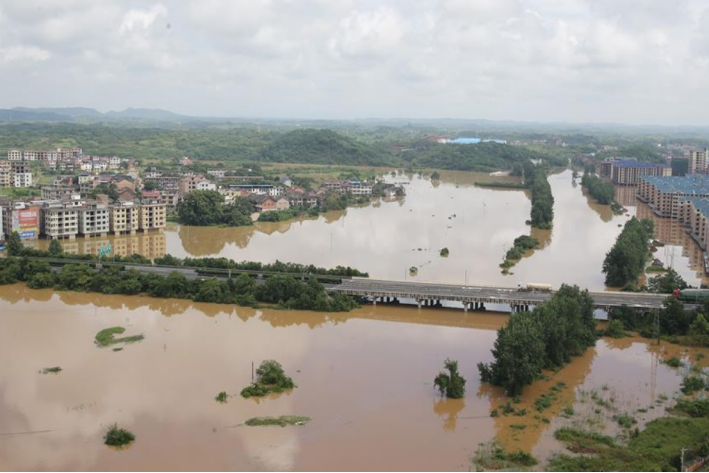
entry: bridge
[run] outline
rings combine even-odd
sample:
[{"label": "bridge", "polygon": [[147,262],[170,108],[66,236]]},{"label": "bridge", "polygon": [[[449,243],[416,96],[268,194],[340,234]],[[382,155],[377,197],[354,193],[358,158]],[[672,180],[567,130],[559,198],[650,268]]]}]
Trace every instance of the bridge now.
[{"label": "bridge", "polygon": [[[440,284],[416,282],[408,282],[362,278],[343,279],[341,284],[328,287],[328,289],[346,295],[365,297],[371,298],[374,304],[378,302],[397,302],[401,299],[415,300],[419,308],[423,306],[438,306],[443,301],[462,302],[465,312],[469,309],[485,309],[485,304],[508,304],[513,311],[528,311],[530,306],[536,306],[551,299],[555,292],[523,291],[510,287]],[[632,293],[626,292],[589,292],[594,302],[596,308],[607,311],[615,307],[626,306],[639,311],[648,311],[661,308],[663,301],[669,296],[665,294]]]}]

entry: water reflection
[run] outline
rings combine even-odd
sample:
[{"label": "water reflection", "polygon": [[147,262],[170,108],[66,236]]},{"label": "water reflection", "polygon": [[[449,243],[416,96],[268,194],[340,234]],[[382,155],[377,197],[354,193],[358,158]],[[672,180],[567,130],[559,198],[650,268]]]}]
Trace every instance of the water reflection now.
[{"label": "water reflection", "polygon": [[[74,240],[59,240],[65,253],[72,254],[92,254],[96,255],[100,249],[110,244],[111,248],[110,255],[127,256],[134,254],[139,254],[151,259],[165,256],[167,245],[166,235],[162,232],[152,232],[150,233],[142,233],[134,235],[112,235],[104,237],[84,238],[78,238]],[[49,240],[35,240],[34,244],[36,248],[47,250],[49,245]]]},{"label": "water reflection", "polygon": [[465,407],[465,403],[464,399],[453,399],[439,398],[433,402],[433,412],[438,416],[443,418],[443,431],[455,431],[458,417]]}]

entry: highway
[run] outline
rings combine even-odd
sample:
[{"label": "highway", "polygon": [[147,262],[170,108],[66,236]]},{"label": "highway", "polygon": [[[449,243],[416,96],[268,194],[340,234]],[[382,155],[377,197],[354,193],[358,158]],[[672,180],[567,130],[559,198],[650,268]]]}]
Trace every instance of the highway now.
[{"label": "highway", "polygon": [[[335,291],[348,295],[376,298],[383,298],[412,299],[419,302],[426,301],[457,301],[465,304],[474,303],[495,303],[508,304],[513,307],[531,306],[538,305],[548,300],[553,296],[554,292],[527,292],[508,287],[440,284],[369,279],[363,278],[343,279],[342,284],[330,287],[330,290]],[[640,310],[658,309],[662,307],[662,302],[669,296],[662,294],[632,293],[624,292],[590,292],[596,307],[602,309],[607,310],[612,307],[626,306]]]}]

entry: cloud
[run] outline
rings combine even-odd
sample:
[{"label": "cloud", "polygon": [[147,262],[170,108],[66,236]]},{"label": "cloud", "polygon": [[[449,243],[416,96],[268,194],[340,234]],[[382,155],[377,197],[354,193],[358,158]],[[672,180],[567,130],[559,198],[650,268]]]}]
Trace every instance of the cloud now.
[{"label": "cloud", "polygon": [[[609,0],[416,0],[300,0],[206,0],[182,2],[175,0],[93,1],[83,0],[5,0],[0,11],[0,55],[4,89],[1,106],[87,105],[103,109],[143,106],[167,108],[196,115],[240,115],[339,118],[366,116],[459,117],[496,119],[653,122],[708,124],[709,97],[703,85],[709,69],[709,36],[706,32],[709,11],[702,0],[616,2]],[[11,63],[33,68],[31,74],[6,66]],[[573,106],[554,106],[565,101]]]},{"label": "cloud", "polygon": [[49,59],[51,55],[49,51],[39,48],[31,46],[13,46],[8,48],[0,48],[0,63],[21,62],[36,62],[45,61]]},{"label": "cloud", "polygon": [[131,31],[139,27],[146,30],[153,24],[159,15],[167,16],[167,9],[161,4],[157,4],[146,10],[136,9],[131,9],[125,14],[119,28],[119,33],[123,34]]}]

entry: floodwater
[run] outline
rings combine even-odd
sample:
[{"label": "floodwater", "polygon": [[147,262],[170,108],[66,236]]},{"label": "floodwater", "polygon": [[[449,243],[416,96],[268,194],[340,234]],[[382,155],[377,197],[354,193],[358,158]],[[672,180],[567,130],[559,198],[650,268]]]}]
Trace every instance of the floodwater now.
[{"label": "floodwater", "polygon": [[[497,437],[505,447],[529,449],[544,459],[557,446],[551,436],[555,427],[571,420],[558,418],[563,405],[574,404],[583,412],[580,392],[609,387],[621,408],[631,410],[653,404],[661,393],[671,397],[681,381],[681,373],[656,362],[665,346],[653,346],[642,340],[602,341],[551,378],[527,389],[519,407],[527,407],[528,415],[490,418],[491,411],[506,401],[499,389],[480,384],[476,363],[489,361],[496,331],[508,318],[501,314],[369,305],[347,314],[276,311],[148,298],[31,290],[20,284],[0,287],[0,469],[5,470],[245,470],[468,470],[477,445]],[[278,359],[299,386],[294,391],[259,401],[242,399],[237,392],[250,382],[251,364],[266,359]],[[469,380],[464,400],[444,400],[433,390],[432,381],[447,356],[459,360],[462,374]],[[127,328],[126,334],[145,334],[145,339],[118,352],[93,345],[97,331],[116,324]],[[252,416],[307,415],[314,420],[304,427],[248,427],[239,425]],[[138,441],[120,452],[102,445],[102,434],[114,421],[135,433]],[[558,402],[543,414],[551,423],[534,419],[533,399],[559,380],[567,383]],[[213,400],[221,390],[233,395],[225,405]],[[60,374],[39,374],[43,367],[61,366]],[[522,434],[510,425],[524,423]]]},{"label": "floodwater", "polygon": [[[490,416],[510,400],[497,388],[480,384],[477,362],[489,362],[497,329],[507,322],[507,314],[385,305],[369,306],[344,314],[267,310],[139,297],[31,290],[20,284],[0,287],[0,470],[467,470],[479,444],[497,439],[505,448],[527,450],[543,461],[562,448],[553,438],[553,432],[563,425],[588,425],[613,434],[619,430],[612,416],[628,412],[641,424],[663,414],[681,383],[683,372],[660,363],[671,355],[695,362],[697,351],[635,338],[605,339],[561,370],[527,388],[515,409],[526,414]],[[602,260],[630,214],[654,219],[659,239],[667,243],[654,256],[675,267],[691,284],[701,280],[701,251],[682,229],[652,215],[647,207],[635,204],[633,188],[619,189],[618,199],[629,211],[620,217],[589,199],[566,171],[549,177],[556,202],[554,230],[533,232],[543,245],[520,261],[506,277],[497,267],[514,237],[528,233],[529,197],[524,191],[477,188],[472,183],[487,176],[443,172],[440,184],[415,176],[387,176],[406,185],[407,197],[303,220],[241,228],[201,228],[173,225],[163,233],[110,238],[115,254],[225,256],[239,260],[290,261],[329,266],[350,265],[370,272],[373,277],[408,279],[408,267],[419,266],[418,280],[514,285],[518,282],[574,283],[593,289],[603,289]],[[237,393],[250,382],[252,365],[266,359],[278,359],[299,386],[294,391],[262,400],[243,400]],[[443,400],[434,390],[431,382],[448,357],[458,360],[468,386],[465,400]],[[95,333],[116,324],[127,328],[127,335],[142,333],[146,339],[116,352],[93,345]],[[309,415],[314,421],[303,427],[247,427],[240,424],[252,416]],[[114,421],[136,433],[137,442],[120,452],[103,446],[102,435]],[[538,413],[533,402],[559,382],[564,383],[551,407]],[[104,239],[64,241],[66,251],[95,252]],[[225,405],[213,400],[221,390],[233,395]],[[39,374],[43,368],[61,366],[60,374]],[[450,258],[437,255],[442,247],[449,247]]]},{"label": "floodwater", "polygon": [[[674,268],[693,286],[704,282],[702,266],[703,252],[675,221],[656,217],[645,204],[635,201],[635,187],[618,187],[616,198],[628,211],[625,215],[614,216],[609,206],[596,204],[571,177],[571,170],[549,176],[555,201],[553,230],[532,229],[531,234],[540,240],[540,249],[530,252],[504,276],[498,265],[516,237],[531,232],[525,222],[529,217],[531,203],[527,191],[475,187],[474,182],[494,180],[485,173],[441,172],[441,181],[435,182],[419,175],[386,174],[386,181],[404,184],[407,195],[403,198],[327,213],[318,217],[232,228],[194,227],[170,223],[165,232],[63,241],[65,251],[72,253],[95,253],[109,241],[114,253],[123,256],[138,253],[151,258],[170,254],[180,257],[222,256],[234,259],[269,263],[277,260],[331,267],[339,265],[354,267],[367,272],[374,278],[513,286],[532,282],[558,285],[569,282],[591,290],[604,290],[603,260],[630,215],[654,219],[659,241],[667,243],[654,256]],[[513,177],[495,177],[495,181],[517,182]],[[445,246],[451,255],[446,258],[438,255]],[[412,265],[419,269],[415,277],[408,274]],[[46,247],[47,241],[38,241],[37,246]]]}]

